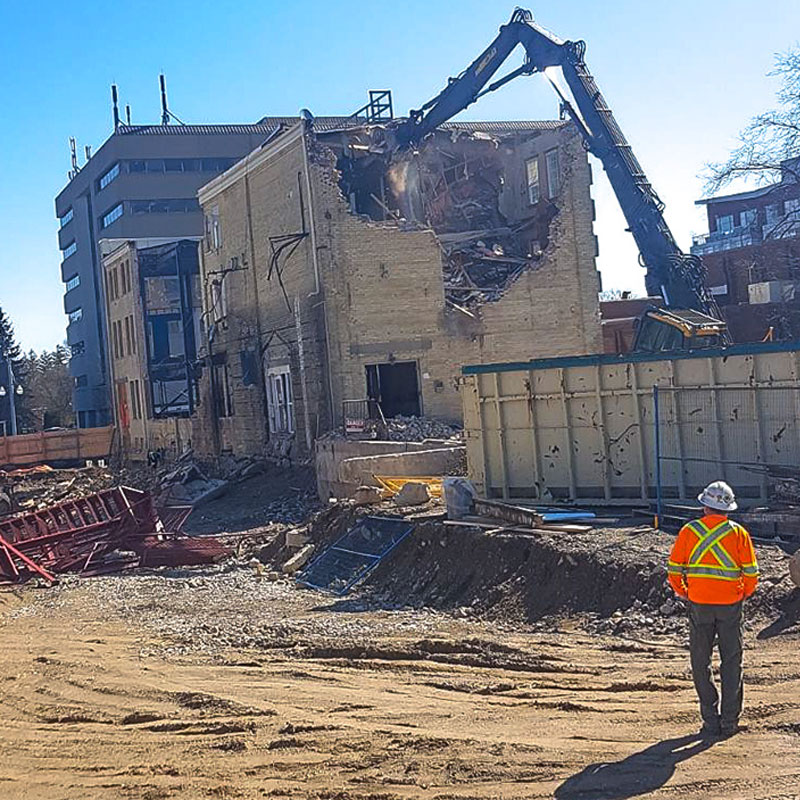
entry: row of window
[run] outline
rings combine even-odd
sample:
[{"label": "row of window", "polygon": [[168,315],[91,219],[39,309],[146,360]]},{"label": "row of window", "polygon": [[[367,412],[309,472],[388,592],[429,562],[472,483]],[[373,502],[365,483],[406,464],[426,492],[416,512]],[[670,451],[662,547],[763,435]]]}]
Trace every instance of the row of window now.
[{"label": "row of window", "polygon": [[[558,147],[545,152],[545,165],[547,181],[547,198],[552,200],[556,197],[560,189],[560,168]],[[539,155],[526,161],[526,171],[528,202],[532,206],[541,200]]]},{"label": "row of window", "polygon": [[126,259],[120,263],[119,270],[116,266],[106,272],[106,293],[109,300],[114,301],[131,291],[132,285],[131,265],[129,260]]},{"label": "row of window", "polygon": [[60,227],[63,227],[71,221],[73,217],[73,210],[71,206],[59,219]]},{"label": "row of window", "polygon": [[75,241],[72,241],[63,251],[62,256],[64,260],[65,260],[75,253],[77,250],[77,245]]},{"label": "row of window", "polygon": [[80,275],[76,273],[66,283],[65,287],[65,291],[68,292],[76,288],[80,285]]},{"label": "row of window", "polygon": [[220,172],[230,168],[237,160],[233,158],[229,158],[179,159],[158,159],[132,160],[127,162],[128,172],[133,173],[141,172],[154,173],[193,172]]},{"label": "row of window", "polygon": [[[716,232],[722,234],[731,234],[736,227],[745,227],[756,224],[758,220],[758,208],[744,210],[740,212],[716,216]],[[788,199],[784,202],[778,202],[764,206],[764,220],[766,225],[773,225],[779,222],[784,216],[800,210],[800,199]],[[738,216],[739,226],[736,224]]]},{"label": "row of window", "polygon": [[177,199],[139,200],[130,201],[130,210],[132,214],[171,213],[190,213],[199,211],[200,207],[197,198],[181,198]]},{"label": "row of window", "polygon": [[85,341],[81,340],[70,345],[70,349],[71,357],[79,356],[85,354]]},{"label": "row of window", "polygon": [[190,158],[182,159],[175,158],[171,159],[150,159],[130,160],[117,162],[104,173],[97,181],[97,190],[101,191],[114,181],[122,173],[166,173],[201,172],[218,173],[230,168],[237,160],[233,158]]},{"label": "row of window", "polygon": [[136,353],[136,343],[134,323],[134,319],[132,315],[128,315],[122,320],[117,320],[112,323],[112,346],[115,359],[119,359],[127,355],[131,355]]},{"label": "row of window", "polygon": [[81,320],[83,316],[83,312],[81,307],[79,307],[74,310],[68,313],[69,324],[73,324]]}]

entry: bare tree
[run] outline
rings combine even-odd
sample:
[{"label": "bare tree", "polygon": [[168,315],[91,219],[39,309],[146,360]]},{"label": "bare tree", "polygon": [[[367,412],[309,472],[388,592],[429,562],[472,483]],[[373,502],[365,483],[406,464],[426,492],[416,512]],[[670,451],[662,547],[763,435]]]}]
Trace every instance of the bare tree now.
[{"label": "bare tree", "polygon": [[754,180],[760,187],[783,180],[799,181],[799,164],[786,161],[800,156],[800,47],[796,46],[787,52],[776,56],[776,67],[769,75],[780,78],[780,87],[777,93],[778,106],[753,118],[739,136],[739,143],[726,161],[707,165],[705,190],[709,196],[736,180],[742,178]]}]

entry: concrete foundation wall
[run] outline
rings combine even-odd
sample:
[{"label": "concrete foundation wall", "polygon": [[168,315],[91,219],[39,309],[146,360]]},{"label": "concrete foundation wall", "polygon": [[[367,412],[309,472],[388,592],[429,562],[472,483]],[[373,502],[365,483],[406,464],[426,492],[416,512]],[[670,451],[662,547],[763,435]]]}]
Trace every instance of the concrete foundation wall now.
[{"label": "concrete foundation wall", "polygon": [[463,464],[465,450],[463,446],[441,446],[445,443],[430,440],[422,443],[345,440],[317,440],[315,448],[315,467],[319,497],[324,500],[330,497],[350,497],[360,485],[378,485],[373,475],[400,476],[428,476],[447,475],[460,468]]}]

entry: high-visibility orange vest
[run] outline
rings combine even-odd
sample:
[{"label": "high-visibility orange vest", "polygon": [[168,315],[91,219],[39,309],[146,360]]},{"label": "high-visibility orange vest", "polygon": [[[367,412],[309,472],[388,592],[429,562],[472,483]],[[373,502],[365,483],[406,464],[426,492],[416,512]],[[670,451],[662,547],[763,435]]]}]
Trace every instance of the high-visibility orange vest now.
[{"label": "high-visibility orange vest", "polygon": [[712,514],[688,523],[682,527],[674,544],[668,561],[668,579],[675,592],[695,603],[714,604],[733,604],[754,593],[758,580],[758,567],[750,535],[744,527],[722,515]]}]

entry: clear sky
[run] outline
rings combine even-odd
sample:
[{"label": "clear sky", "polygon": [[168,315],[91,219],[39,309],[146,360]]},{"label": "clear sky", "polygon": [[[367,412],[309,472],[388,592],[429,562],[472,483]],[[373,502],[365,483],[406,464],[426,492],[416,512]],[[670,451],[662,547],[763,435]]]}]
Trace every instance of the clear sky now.
[{"label": "clear sky", "polygon": [[[192,0],[69,3],[41,0],[33,4],[4,2],[0,38],[0,160],[0,242],[0,303],[11,315],[24,348],[48,348],[63,340],[65,331],[53,199],[67,181],[69,136],[97,148],[111,131],[110,83],[119,83],[122,104],[130,103],[135,124],[159,121],[158,72],[166,72],[171,110],[188,123],[252,122],[265,115],[292,115],[305,106],[318,115],[349,113],[365,103],[368,88],[392,88],[398,114],[422,104],[480,53],[512,13],[514,4],[474,0],[406,0],[394,3],[250,0],[227,3]],[[773,0],[764,14],[744,0],[672,0],[658,3],[635,0],[527,0],[537,21],[564,39],[585,39],[589,66],[658,193],[667,204],[667,218],[681,246],[689,247],[691,233],[705,230],[701,211],[693,205],[703,189],[698,176],[706,162],[724,158],[747,119],[774,103],[775,78],[767,78],[776,54],[795,44],[800,33],[800,4],[795,0]],[[635,248],[599,165],[595,165],[597,222],[604,287],[643,289]],[[463,119],[538,119],[557,115],[557,99],[543,77],[520,78],[463,113]]]}]

